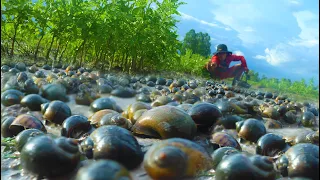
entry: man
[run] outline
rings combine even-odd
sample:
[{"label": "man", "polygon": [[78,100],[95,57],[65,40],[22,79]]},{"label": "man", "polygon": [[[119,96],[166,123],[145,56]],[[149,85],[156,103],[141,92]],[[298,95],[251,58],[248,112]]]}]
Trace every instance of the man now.
[{"label": "man", "polygon": [[[235,77],[234,78],[232,83],[233,87],[236,83],[236,82],[240,80],[240,78],[243,73],[243,72],[248,73],[249,70],[247,66],[245,58],[242,56],[236,55],[232,55],[232,52],[230,52],[225,44],[219,44],[216,51],[213,55],[211,59],[205,66],[205,67],[209,72],[211,77],[215,79],[223,79]],[[229,67],[231,61],[241,61],[241,63],[231,67]]]}]

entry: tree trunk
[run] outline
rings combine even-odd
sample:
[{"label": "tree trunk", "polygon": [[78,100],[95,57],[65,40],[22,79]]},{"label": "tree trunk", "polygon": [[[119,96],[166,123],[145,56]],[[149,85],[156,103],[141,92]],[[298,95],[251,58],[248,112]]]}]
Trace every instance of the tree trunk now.
[{"label": "tree trunk", "polygon": [[59,59],[60,64],[63,56],[63,55],[65,52],[67,48],[69,41],[67,41],[67,43],[59,58]]},{"label": "tree trunk", "polygon": [[85,49],[85,43],[87,42],[84,41],[81,53],[80,60],[80,66],[82,66],[83,60],[83,56]]},{"label": "tree trunk", "polygon": [[105,68],[105,64],[107,53],[107,51],[105,51],[103,55],[102,61],[103,61],[101,69],[102,70],[106,69]]},{"label": "tree trunk", "polygon": [[94,64],[95,66],[100,59],[102,55],[102,49],[100,48],[96,54],[95,61],[94,60]]},{"label": "tree trunk", "polygon": [[80,50],[86,41],[87,40],[83,40],[83,41],[80,46],[76,49],[75,55],[72,63],[74,65],[76,62],[78,54]]},{"label": "tree trunk", "polygon": [[53,35],[51,41],[50,45],[45,57],[46,59],[46,63],[48,63],[49,56],[51,51],[52,46],[54,41],[55,35]]},{"label": "tree trunk", "polygon": [[103,51],[101,47],[99,51],[96,55],[96,57],[94,62],[94,66],[96,67],[98,62],[101,60],[103,53]]},{"label": "tree trunk", "polygon": [[126,52],[125,54],[125,63],[124,67],[126,72],[129,72],[129,68],[127,67],[128,63],[128,56]]},{"label": "tree trunk", "polygon": [[131,68],[131,72],[130,73],[137,71],[136,70],[136,63],[137,55],[136,53],[133,59],[132,57]]},{"label": "tree trunk", "polygon": [[125,70],[125,66],[124,68],[125,61],[124,63],[125,57],[124,53],[122,56],[121,62],[121,66],[123,73]]},{"label": "tree trunk", "polygon": [[141,56],[139,63],[139,68],[141,72],[143,68],[143,62],[144,58],[142,57]]},{"label": "tree trunk", "polygon": [[60,38],[58,45],[57,50],[54,56],[54,61],[58,60],[57,59],[60,48],[61,44],[61,40]]},{"label": "tree trunk", "polygon": [[113,66],[114,59],[115,55],[115,51],[113,51],[111,59],[111,62],[109,66],[109,69],[110,71]]},{"label": "tree trunk", "polygon": [[39,50],[40,43],[42,40],[44,36],[45,35],[42,35],[37,44],[37,45],[34,56],[34,61],[38,60],[37,59],[37,55]]},{"label": "tree trunk", "polygon": [[17,29],[18,29],[18,25],[15,25],[14,28],[14,35],[12,39],[11,51],[10,56],[13,57],[14,53],[14,45],[16,37]]}]

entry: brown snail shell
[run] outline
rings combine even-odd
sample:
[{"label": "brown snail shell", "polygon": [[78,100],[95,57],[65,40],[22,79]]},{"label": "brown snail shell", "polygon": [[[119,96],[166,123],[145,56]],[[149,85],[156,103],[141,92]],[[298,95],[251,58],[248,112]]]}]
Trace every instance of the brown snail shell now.
[{"label": "brown snail shell", "polygon": [[133,126],[132,129],[133,133],[139,135],[144,135],[164,139],[175,137],[178,137],[190,139],[193,138],[195,133],[197,129],[196,125],[192,119],[191,116],[182,110],[173,106],[169,106],[165,105],[165,106],[156,107],[143,113],[142,115]]},{"label": "brown snail shell", "polygon": [[7,137],[12,137],[16,135],[17,134],[11,131],[13,130],[10,130],[10,126],[15,119],[17,117],[11,116],[7,116],[3,118],[1,118],[1,133],[2,137],[6,138]]},{"label": "brown snail shell", "polygon": [[212,161],[211,157],[205,149],[201,146],[189,140],[178,138],[172,138],[153,144],[152,146],[145,155],[144,162],[143,161],[144,167],[148,174],[152,179],[182,179],[186,177],[192,177],[196,176],[199,172],[203,171],[208,170],[212,167]]},{"label": "brown snail shell", "polygon": [[118,113],[110,113],[102,117],[102,119],[100,121],[100,126],[109,125],[115,125],[126,129],[130,129],[132,126],[132,125],[131,121],[123,117]]},{"label": "brown snail shell", "polygon": [[280,121],[275,120],[271,119],[267,119],[265,123],[265,127],[268,129],[279,129],[283,127],[283,126]]},{"label": "brown snail shell", "polygon": [[220,147],[233,147],[241,151],[242,150],[240,145],[238,141],[232,136],[227,133],[223,132],[217,132],[213,134],[211,138],[211,142],[214,144],[216,144]]},{"label": "brown snail shell", "polygon": [[225,96],[228,98],[235,97],[235,94],[231,91],[227,91],[229,92],[226,92]]},{"label": "brown snail shell", "polygon": [[119,112],[109,109],[102,109],[104,110],[100,110],[96,112],[90,117],[89,116],[89,120],[91,123],[92,124],[97,127],[101,126],[100,125],[100,122],[103,117],[104,116],[110,113],[113,113],[114,114]]},{"label": "brown snail shell", "polygon": [[34,116],[27,114],[22,114],[18,116],[17,116],[13,122],[11,124],[9,128],[14,134],[14,135],[18,135],[19,133],[25,129],[38,129],[44,132],[47,132],[45,127],[39,119]]},{"label": "brown snail shell", "polygon": [[257,142],[258,139],[265,134],[266,134],[266,129],[263,123],[257,119],[251,118],[244,121],[240,121],[236,123],[238,133],[239,137],[240,137],[251,142]]},{"label": "brown snail shell", "polygon": [[135,112],[133,117],[131,121],[132,124],[135,124],[137,120],[141,117],[144,112],[149,111],[146,109],[142,109],[138,110]]},{"label": "brown snail shell", "polygon": [[279,119],[280,115],[278,111],[274,108],[273,107],[269,107],[265,109],[264,109],[262,113],[263,116],[268,118],[275,119],[275,120]]},{"label": "brown snail shell", "polygon": [[71,116],[71,110],[67,104],[61,101],[57,100],[50,102],[47,108],[46,108],[43,116],[45,120],[58,124],[62,124],[65,119]]},{"label": "brown snail shell", "polygon": [[167,96],[161,96],[157,97],[157,99],[153,102],[151,104],[152,107],[156,107],[165,105],[172,101],[171,98],[170,98]]},{"label": "brown snail shell", "polygon": [[152,108],[149,104],[142,102],[136,102],[136,103],[129,105],[128,110],[128,119],[132,121],[134,115],[136,111],[140,110],[141,109],[146,109],[148,110]]}]

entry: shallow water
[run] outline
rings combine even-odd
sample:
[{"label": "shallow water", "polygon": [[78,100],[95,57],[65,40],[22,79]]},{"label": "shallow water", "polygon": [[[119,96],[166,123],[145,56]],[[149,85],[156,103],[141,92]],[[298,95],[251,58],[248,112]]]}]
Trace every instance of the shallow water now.
[{"label": "shallow water", "polygon": [[[7,179],[25,179],[36,178],[31,175],[27,173],[22,173],[22,171],[16,168],[19,164],[19,159],[11,160],[13,159],[4,159],[1,156],[1,177]],[[290,138],[290,139],[295,137],[301,133],[307,131],[313,131],[309,128],[294,128],[290,128],[274,129],[268,129],[267,132],[276,134]],[[70,95],[69,102],[66,104],[71,108],[72,114],[80,114],[89,117],[93,114],[90,110],[89,106],[75,104],[75,95]],[[134,180],[152,180],[146,173],[144,169],[142,164],[134,170],[130,171],[131,175]],[[128,105],[129,105],[135,102],[135,98],[120,98],[112,96],[108,94],[103,94],[102,97],[110,97],[115,100],[122,109],[126,109]],[[147,151],[153,143],[162,141],[158,139],[136,137],[137,140],[142,147],[143,152]],[[255,150],[256,146],[255,144],[248,144],[240,143],[241,145],[242,151],[245,151],[251,154],[255,154]],[[46,126],[48,133],[51,133],[55,135],[60,136],[60,127],[56,127]],[[204,176],[196,179],[207,180],[212,180],[215,178],[211,176]],[[40,118],[41,118],[41,112],[33,112]]]},{"label": "shallow water", "polygon": [[[1,177],[5,179],[37,179],[34,176],[19,169],[19,159],[4,159],[1,154]],[[281,129],[267,129],[267,133],[272,133],[280,135],[289,139],[291,139],[304,132],[313,130],[309,128],[298,128],[296,124],[292,125],[286,125],[285,123],[285,127]],[[73,95],[69,95],[69,102],[66,102],[70,108],[73,115],[77,114],[86,116],[88,118],[94,113],[90,111],[90,106],[81,105],[75,104],[75,94],[71,94]],[[113,96],[109,94],[102,94],[101,97],[109,97],[115,100],[120,107],[124,110],[132,103],[136,102],[135,97],[131,98],[121,98]],[[131,175],[134,180],[152,180],[146,173],[144,169],[142,164],[134,170],[130,171]],[[162,141],[158,139],[136,137],[137,140],[142,147],[143,152],[147,151],[153,143]],[[248,144],[240,143],[243,151],[245,151],[251,154],[255,154],[256,144]],[[55,135],[60,136],[60,127],[46,126],[48,133],[51,133]],[[215,178],[212,176],[203,176],[195,179],[211,180]],[[36,116],[42,119],[42,116],[40,112],[33,112]],[[70,176],[56,178],[59,179],[70,179]],[[194,138],[199,140],[205,136],[200,134],[199,137]],[[319,124],[319,117],[317,117],[316,123]],[[1,146],[1,152],[5,151],[4,150],[3,146]],[[50,71],[45,71],[46,74],[51,73]],[[236,96],[244,96],[240,94],[236,94]],[[1,104],[1,112],[3,108],[4,108]],[[258,101],[260,103],[264,101]]]}]

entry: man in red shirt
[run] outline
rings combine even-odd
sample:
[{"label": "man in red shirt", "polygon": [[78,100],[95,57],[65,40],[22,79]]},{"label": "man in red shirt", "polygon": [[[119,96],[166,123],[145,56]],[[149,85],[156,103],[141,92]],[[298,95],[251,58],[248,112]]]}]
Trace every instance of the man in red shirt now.
[{"label": "man in red shirt", "polygon": [[[235,77],[234,78],[232,85],[235,85],[236,81],[239,81],[241,76],[243,72],[248,73],[249,70],[247,66],[245,58],[242,56],[237,55],[233,55],[232,52],[230,52],[225,44],[220,44],[217,46],[217,50],[213,55],[211,59],[205,66],[205,67],[209,72],[211,77],[215,79],[223,79]],[[241,61],[241,64],[238,64],[231,67],[229,67],[231,61]]]}]

